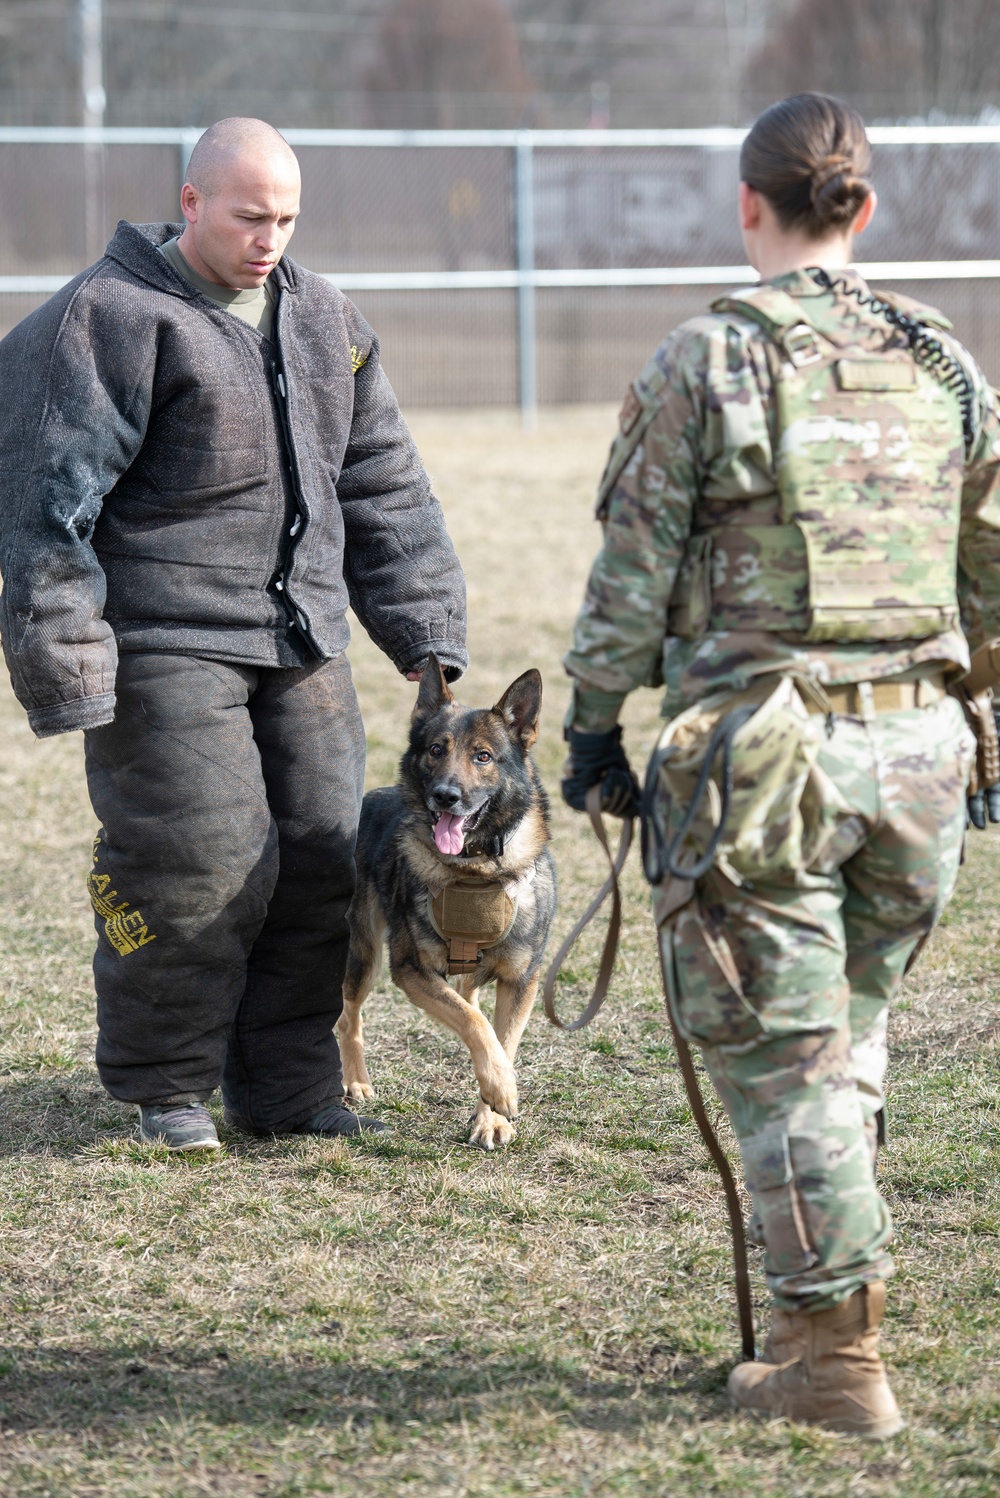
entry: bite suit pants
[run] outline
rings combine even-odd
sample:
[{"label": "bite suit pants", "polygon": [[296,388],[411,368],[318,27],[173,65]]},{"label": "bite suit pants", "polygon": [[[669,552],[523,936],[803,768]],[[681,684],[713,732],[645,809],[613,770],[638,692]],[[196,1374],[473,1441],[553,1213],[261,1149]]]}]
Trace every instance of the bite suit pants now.
[{"label": "bite suit pants", "polygon": [[255,1131],[294,1129],[344,1092],[334,1025],[340,1013],[348,940],[346,914],[355,883],[354,852],[364,773],[364,735],[348,662],[344,657],[291,669],[251,667],[176,654],[123,654],[118,667],[116,720],[86,734],[86,765],[91,798],[100,823],[89,884],[99,938],[94,962],[99,1030],[96,1064],[110,1095],[134,1103],[202,1102],[221,1084],[226,1108]]}]

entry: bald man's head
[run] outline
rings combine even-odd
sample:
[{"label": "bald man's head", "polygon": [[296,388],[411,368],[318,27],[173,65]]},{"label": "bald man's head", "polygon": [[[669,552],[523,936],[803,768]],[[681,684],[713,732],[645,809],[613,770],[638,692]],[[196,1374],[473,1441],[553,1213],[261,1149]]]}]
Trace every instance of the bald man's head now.
[{"label": "bald man's head", "polygon": [[265,121],[249,117],[231,117],[213,124],[201,136],[192,151],[185,180],[206,196],[214,195],[244,160],[273,159],[276,164],[284,162],[290,171],[298,172],[298,164],[293,152],[279,132]]},{"label": "bald man's head", "polygon": [[187,225],[180,239],[180,249],[194,270],[216,283],[236,289],[249,289],[262,285],[272,271],[291,236],[299,210],[300,176],[296,157],[279,132],[265,122],[252,118],[234,117],[220,121],[204,132],[192,152],[180,201]]}]

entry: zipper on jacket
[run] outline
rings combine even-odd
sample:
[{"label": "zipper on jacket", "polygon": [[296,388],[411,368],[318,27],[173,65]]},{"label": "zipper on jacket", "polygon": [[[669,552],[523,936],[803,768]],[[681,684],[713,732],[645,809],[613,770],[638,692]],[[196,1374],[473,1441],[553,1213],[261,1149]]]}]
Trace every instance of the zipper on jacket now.
[{"label": "zipper on jacket", "polygon": [[296,512],[284,534],[279,566],[279,573],[274,585],[283,598],[287,609],[304,635],[308,631],[302,613],[295,606],[292,599],[285,594],[285,579],[289,564],[290,540],[298,535],[302,526],[306,508],[303,501],[292,439],[287,406],[287,382],[283,371],[279,370],[275,361],[271,361],[272,386],[283,439],[285,463],[292,498],[295,502]]}]

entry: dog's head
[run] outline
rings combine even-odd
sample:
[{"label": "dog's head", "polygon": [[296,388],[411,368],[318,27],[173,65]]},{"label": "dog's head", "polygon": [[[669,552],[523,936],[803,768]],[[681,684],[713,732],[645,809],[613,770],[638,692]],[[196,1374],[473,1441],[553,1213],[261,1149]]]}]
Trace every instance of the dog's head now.
[{"label": "dog's head", "polygon": [[401,764],[403,788],[412,810],[429,821],[438,851],[448,857],[485,847],[517,825],[540,792],[526,760],[537,736],[542,690],[540,672],[531,669],[515,680],[491,709],[468,709],[457,704],[446,682],[437,658],[431,653],[423,673],[412,717],[410,744]]}]

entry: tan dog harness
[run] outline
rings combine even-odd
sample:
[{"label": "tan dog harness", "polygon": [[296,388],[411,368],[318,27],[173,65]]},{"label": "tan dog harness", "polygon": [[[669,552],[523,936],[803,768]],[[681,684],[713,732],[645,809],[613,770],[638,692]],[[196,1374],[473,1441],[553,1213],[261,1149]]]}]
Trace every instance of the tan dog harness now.
[{"label": "tan dog harness", "polygon": [[428,911],[433,928],[449,946],[447,974],[475,973],[483,951],[497,945],[510,933],[517,915],[518,903],[502,882],[465,878],[448,885],[436,896],[428,899]]}]

